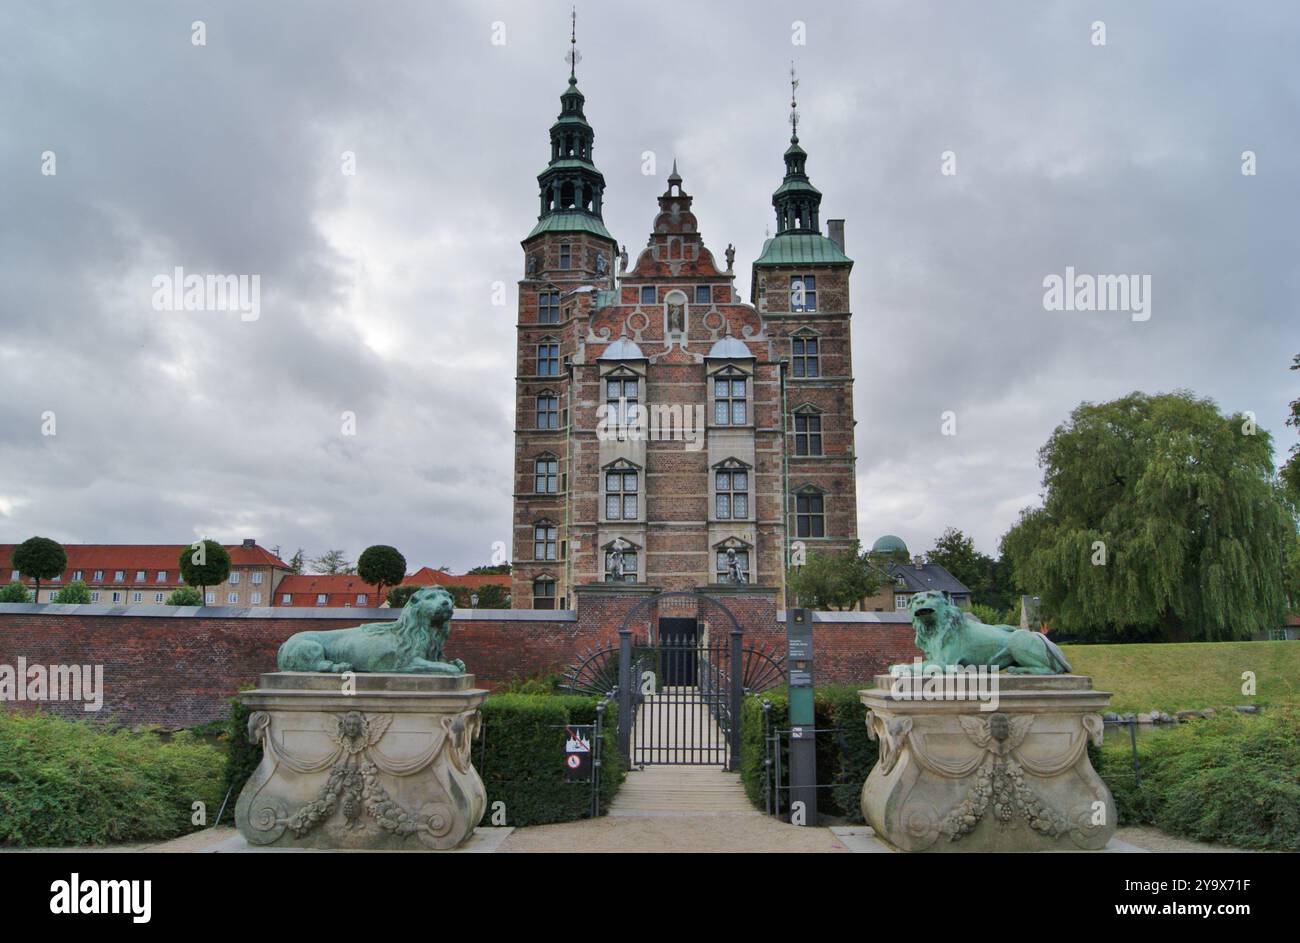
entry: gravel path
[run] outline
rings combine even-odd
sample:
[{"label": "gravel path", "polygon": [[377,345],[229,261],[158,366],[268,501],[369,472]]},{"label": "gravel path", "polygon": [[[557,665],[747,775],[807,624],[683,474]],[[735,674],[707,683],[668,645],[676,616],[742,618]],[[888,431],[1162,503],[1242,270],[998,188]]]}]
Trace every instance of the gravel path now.
[{"label": "gravel path", "polygon": [[848,853],[848,849],[827,829],[792,826],[758,812],[744,812],[707,815],[608,816],[593,820],[516,829],[500,847],[499,852],[630,852],[634,853],[733,852]]}]

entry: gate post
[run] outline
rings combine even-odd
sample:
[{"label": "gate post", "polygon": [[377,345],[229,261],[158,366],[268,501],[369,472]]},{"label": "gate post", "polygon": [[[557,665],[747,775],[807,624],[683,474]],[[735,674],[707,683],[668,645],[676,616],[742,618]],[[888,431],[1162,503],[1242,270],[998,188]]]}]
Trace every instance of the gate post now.
[{"label": "gate post", "polygon": [[625,625],[619,629],[618,712],[618,737],[619,749],[626,765],[631,766],[631,746],[632,706],[632,633],[630,628]]},{"label": "gate post", "polygon": [[742,647],[743,633],[739,627],[733,627],[730,637],[730,715],[728,771],[737,772],[740,767],[741,737],[741,710],[743,695],[744,672]]}]

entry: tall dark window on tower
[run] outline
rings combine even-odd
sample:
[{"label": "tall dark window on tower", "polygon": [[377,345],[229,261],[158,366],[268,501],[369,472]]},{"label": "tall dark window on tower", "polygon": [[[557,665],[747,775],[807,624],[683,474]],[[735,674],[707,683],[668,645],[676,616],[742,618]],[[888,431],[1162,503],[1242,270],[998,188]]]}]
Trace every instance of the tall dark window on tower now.
[{"label": "tall dark window on tower", "polygon": [[543,456],[535,460],[535,492],[540,493],[556,493],[558,462],[553,456]]},{"label": "tall dark window on tower", "polygon": [[558,397],[551,394],[542,394],[537,397],[537,429],[558,429]]},{"label": "tall dark window on tower", "polygon": [[747,379],[742,373],[718,375],[714,381],[715,425],[745,425],[747,421]]},{"label": "tall dark window on tower", "polygon": [[793,376],[797,378],[814,377],[820,376],[819,361],[819,345],[817,336],[796,336],[792,339],[793,351],[792,365]]},{"label": "tall dark window on tower", "polygon": [[559,376],[559,343],[552,340],[546,340],[538,345],[537,350],[538,375],[545,376]]},{"label": "tall dark window on tower", "polygon": [[824,505],[823,496],[819,494],[801,494],[796,497],[796,529],[798,537],[825,537]]},{"label": "tall dark window on tower", "polygon": [[538,293],[538,323],[545,324],[551,324],[558,323],[560,319],[560,291],[544,291]]},{"label": "tall dark window on tower", "polygon": [[560,244],[559,267],[562,270],[567,270],[571,268],[571,246],[568,244]]},{"label": "tall dark window on tower", "polygon": [[821,417],[814,413],[795,413],[795,450],[797,456],[822,456]]},{"label": "tall dark window on tower", "polygon": [[541,561],[553,561],[557,559],[557,528],[551,523],[544,521],[534,525],[534,560]]},{"label": "tall dark window on tower", "polygon": [[812,312],[817,310],[815,277],[811,275],[791,276],[790,311],[797,311]]}]

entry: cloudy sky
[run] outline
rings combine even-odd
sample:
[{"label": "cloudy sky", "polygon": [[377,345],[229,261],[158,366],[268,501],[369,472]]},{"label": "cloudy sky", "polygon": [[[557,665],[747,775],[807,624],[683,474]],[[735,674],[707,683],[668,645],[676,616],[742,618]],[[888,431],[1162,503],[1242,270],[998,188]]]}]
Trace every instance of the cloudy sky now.
[{"label": "cloudy sky", "polygon": [[[567,76],[568,4],[528,2],[33,2],[0,7],[0,543],[40,534],[69,542],[182,542],[203,535],[315,552],[392,542],[414,567],[487,563],[494,541],[509,541],[515,284],[524,269],[519,242],[536,219],[536,182]],[[1300,169],[1300,9],[1291,3],[659,2],[579,5],[579,75],[607,187],[605,221],[619,241],[641,246],[674,156],[710,247],[735,243],[742,296],[767,226],[786,141],[790,59],[798,64],[802,140],[826,218],[846,217],[853,292],[860,531],[866,540],[891,531],[923,551],[947,525],[964,528],[986,553],[1039,490],[1038,448],[1078,402],[1187,387],[1231,410],[1253,410],[1284,454],[1296,438],[1282,423],[1296,384]],[[1150,320],[1122,312],[1044,311],[1042,279],[1069,266],[1084,273],[1151,275]],[[260,315],[154,310],[152,279],[174,270],[260,275]],[[944,412],[955,412],[957,435],[941,435]],[[1256,153],[1256,175],[1241,174],[1245,150]],[[642,175],[644,151],[657,155],[657,174]],[[943,152],[955,153],[956,175],[941,173]],[[342,152],[355,153],[355,176],[342,173]],[[194,45],[193,21],[205,23],[206,45]]]}]

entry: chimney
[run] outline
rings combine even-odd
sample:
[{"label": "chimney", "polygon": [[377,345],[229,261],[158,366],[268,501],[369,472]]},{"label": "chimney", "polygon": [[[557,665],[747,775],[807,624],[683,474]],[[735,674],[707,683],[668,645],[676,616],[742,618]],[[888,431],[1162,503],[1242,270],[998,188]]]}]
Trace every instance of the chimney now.
[{"label": "chimney", "polygon": [[925,565],[925,559],[922,555],[913,556],[913,564],[917,570],[922,570]]},{"label": "chimney", "polygon": [[845,252],[844,219],[831,219],[827,221],[829,238],[840,250],[841,252]]},{"label": "chimney", "polygon": [[256,545],[256,540],[253,538],[244,538],[241,545],[245,548],[254,548]]}]

